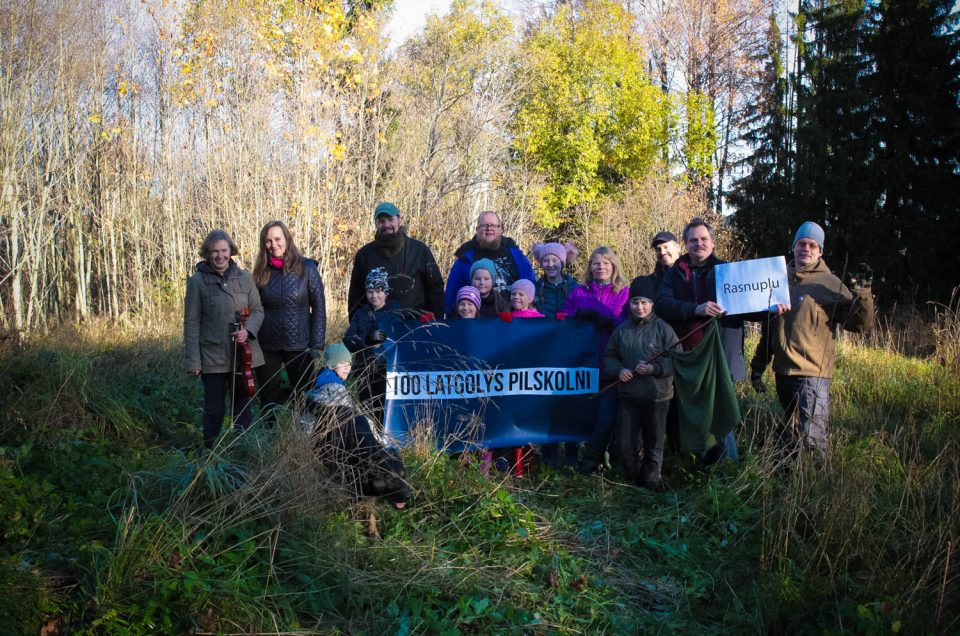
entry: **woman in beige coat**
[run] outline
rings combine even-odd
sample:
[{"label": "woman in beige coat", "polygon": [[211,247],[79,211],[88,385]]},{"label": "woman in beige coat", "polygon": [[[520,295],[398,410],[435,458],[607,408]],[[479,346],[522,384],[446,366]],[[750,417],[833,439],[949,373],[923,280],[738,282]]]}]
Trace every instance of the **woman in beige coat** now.
[{"label": "woman in beige coat", "polygon": [[[250,274],[239,268],[232,258],[239,252],[228,232],[216,229],[208,234],[200,248],[201,261],[187,283],[184,311],[184,346],[186,371],[201,379],[204,389],[203,435],[205,446],[211,447],[219,434],[226,411],[226,399],[230,400],[234,426],[238,432],[249,426],[252,419],[252,398],[234,391],[238,363],[235,353],[237,343],[248,343],[252,351],[252,367],[263,365],[263,356],[256,337],[263,320],[263,311],[258,291]],[[244,307],[250,311],[243,328],[239,328],[240,315]]]}]

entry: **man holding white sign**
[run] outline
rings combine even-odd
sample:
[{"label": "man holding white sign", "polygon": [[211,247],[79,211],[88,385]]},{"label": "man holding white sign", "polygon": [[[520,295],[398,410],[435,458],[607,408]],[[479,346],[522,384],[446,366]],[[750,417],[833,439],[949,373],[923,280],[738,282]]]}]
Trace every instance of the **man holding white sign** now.
[{"label": "man holding white sign", "polygon": [[[746,380],[746,368],[743,350],[743,316],[729,316],[722,305],[717,303],[716,266],[726,263],[714,254],[715,243],[711,226],[698,216],[685,225],[682,237],[687,253],[681,256],[667,272],[658,291],[654,311],[672,327],[680,339],[684,351],[692,351],[705,337],[704,324],[712,318],[717,318],[723,351],[733,382]],[[738,458],[733,432],[711,449],[707,449],[703,459],[708,462],[717,461],[723,452],[731,459]]]},{"label": "man holding white sign", "polygon": [[[765,391],[762,379],[763,371],[772,358],[778,398],[785,411],[784,425],[779,432],[781,442],[789,448],[799,443],[819,453],[821,458],[829,457],[828,423],[830,399],[829,388],[835,364],[837,325],[854,332],[865,332],[872,329],[874,322],[874,307],[871,291],[872,273],[869,267],[862,265],[859,272],[852,277],[853,293],[833,274],[822,259],[825,236],[824,230],[815,222],[805,222],[797,231],[792,249],[794,258],[787,268],[790,311],[771,318],[762,325],[761,338],[751,363],[751,385],[759,392]],[[789,423],[794,414],[799,414],[799,426],[794,430]]]}]

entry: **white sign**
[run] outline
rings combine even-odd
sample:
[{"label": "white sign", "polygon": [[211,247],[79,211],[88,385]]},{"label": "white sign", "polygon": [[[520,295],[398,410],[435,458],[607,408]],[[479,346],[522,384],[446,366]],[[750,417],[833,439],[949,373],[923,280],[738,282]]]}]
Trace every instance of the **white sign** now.
[{"label": "white sign", "polygon": [[425,400],[476,399],[500,396],[531,395],[572,395],[597,393],[599,384],[599,372],[597,368],[522,368],[508,369],[402,372],[387,372],[386,398],[392,400]]},{"label": "white sign", "polygon": [[717,303],[730,315],[767,311],[778,304],[790,305],[786,264],[783,256],[715,265],[715,274]]}]

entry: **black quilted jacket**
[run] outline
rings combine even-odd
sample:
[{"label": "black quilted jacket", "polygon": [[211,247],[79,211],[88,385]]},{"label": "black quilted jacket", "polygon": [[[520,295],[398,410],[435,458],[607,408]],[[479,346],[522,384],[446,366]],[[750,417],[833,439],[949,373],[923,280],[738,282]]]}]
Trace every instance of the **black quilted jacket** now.
[{"label": "black quilted jacket", "polygon": [[264,319],[257,338],[264,351],[303,351],[324,346],[326,326],[324,286],[315,260],[303,259],[303,276],[271,268],[270,279],[259,291],[264,310]]}]

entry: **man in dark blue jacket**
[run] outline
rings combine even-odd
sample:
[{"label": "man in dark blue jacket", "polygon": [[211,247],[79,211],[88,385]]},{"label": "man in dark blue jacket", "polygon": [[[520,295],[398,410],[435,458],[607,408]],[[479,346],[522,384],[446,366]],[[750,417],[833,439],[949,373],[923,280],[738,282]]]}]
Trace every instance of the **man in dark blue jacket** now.
[{"label": "man in dark blue jacket", "polygon": [[375,208],[374,217],[376,228],[375,239],[359,249],[354,259],[348,294],[348,314],[351,319],[365,301],[364,281],[369,272],[377,268],[382,268],[388,273],[389,299],[398,303],[402,307],[441,316],[444,308],[443,289],[443,279],[433,254],[426,244],[407,235],[399,209],[391,202],[382,202]]},{"label": "man in dark blue jacket", "polygon": [[536,279],[532,265],[512,238],[503,236],[502,222],[497,212],[485,211],[479,215],[474,237],[460,246],[455,253],[456,259],[448,275],[445,296],[445,315],[452,316],[456,315],[457,293],[461,287],[471,284],[470,277],[470,269],[475,261],[485,258],[491,260],[496,265],[497,271],[494,282],[494,291],[508,295],[512,283],[523,278],[535,283]]}]

